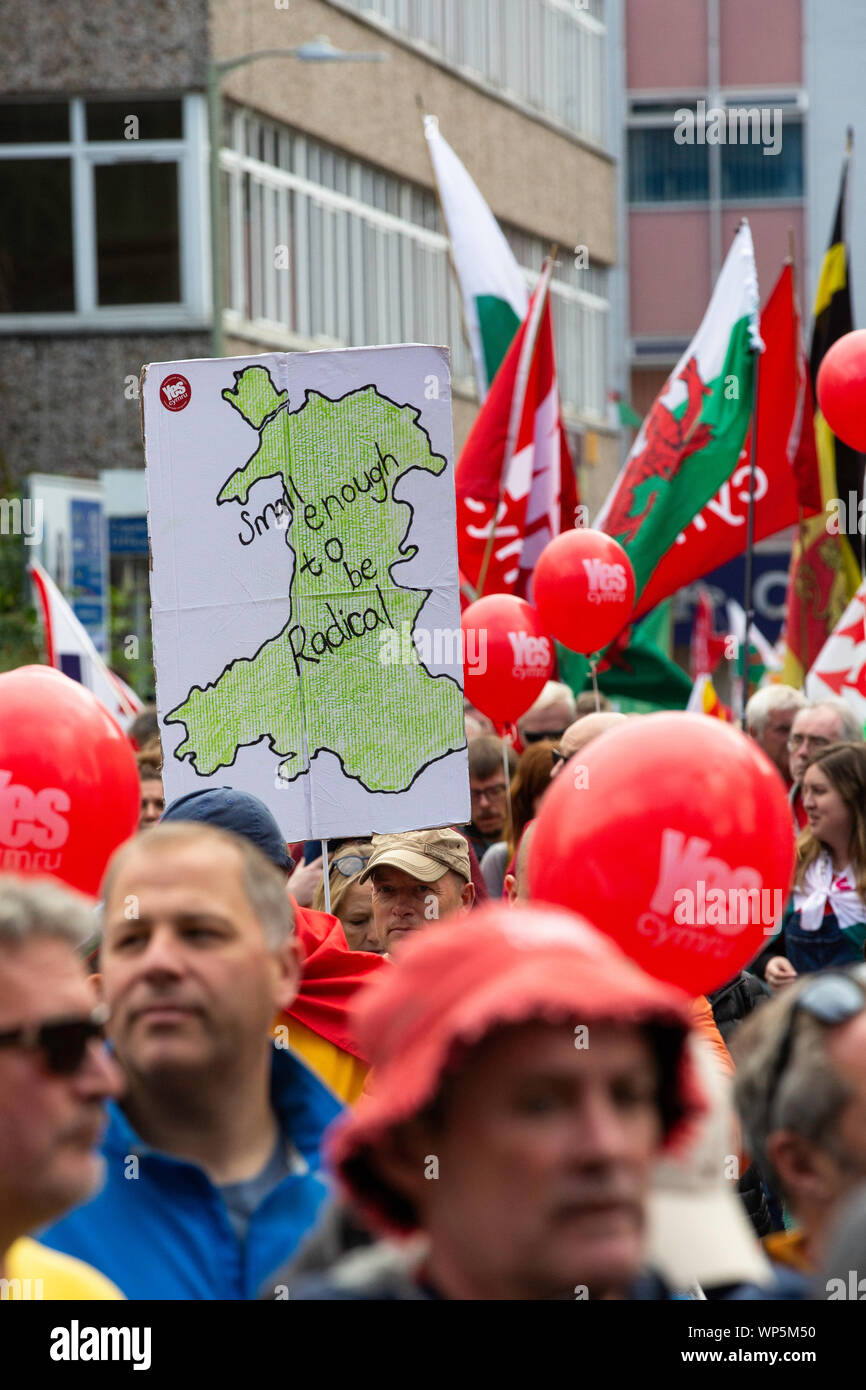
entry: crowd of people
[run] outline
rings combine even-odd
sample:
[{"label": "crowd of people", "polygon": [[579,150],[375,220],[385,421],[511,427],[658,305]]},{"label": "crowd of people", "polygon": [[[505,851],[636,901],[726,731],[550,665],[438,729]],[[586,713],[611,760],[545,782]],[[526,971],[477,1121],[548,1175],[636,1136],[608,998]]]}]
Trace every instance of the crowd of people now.
[{"label": "crowd of people", "polygon": [[97,905],[53,880],[0,876],[0,1272],[4,1297],[264,1300],[833,1299],[856,1258],[866,1263],[866,744],[849,706],[771,684],[748,701],[744,729],[785,781],[798,848],[785,908],[756,958],[711,994],[695,998],[645,973],[592,925],[533,899],[528,865],[547,788],[578,766],[584,749],[634,719],[552,681],[505,742],[480,712],[466,708],[471,822],[384,835],[362,826],[351,840],[288,845],[267,805],[247,792],[217,787],[164,802],[158,729],[152,712],[132,726],[141,782],[141,827],[107,863]]}]

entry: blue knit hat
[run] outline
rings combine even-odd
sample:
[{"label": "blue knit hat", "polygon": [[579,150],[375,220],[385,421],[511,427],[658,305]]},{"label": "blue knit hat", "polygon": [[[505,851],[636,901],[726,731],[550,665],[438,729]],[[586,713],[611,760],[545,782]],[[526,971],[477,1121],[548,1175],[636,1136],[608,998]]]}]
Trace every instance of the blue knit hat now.
[{"label": "blue knit hat", "polygon": [[285,840],[273,815],[264,802],[253,794],[240,790],[225,787],[204,789],[186,794],[171,803],[161,817],[161,822],[176,821],[201,822],[231,831],[246,838],[259,848],[279,869],[285,871],[293,868],[293,862],[287,852]]}]

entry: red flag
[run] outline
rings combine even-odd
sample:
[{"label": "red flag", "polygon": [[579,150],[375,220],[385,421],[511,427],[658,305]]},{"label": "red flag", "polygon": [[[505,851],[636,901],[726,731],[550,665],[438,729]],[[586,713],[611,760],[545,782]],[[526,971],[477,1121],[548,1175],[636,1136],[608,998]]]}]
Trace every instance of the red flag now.
[{"label": "red flag", "polygon": [[691,648],[690,673],[694,682],[702,675],[711,675],[724,653],[727,638],[714,634],[714,608],[708,591],[702,585],[695,609]]},{"label": "red flag", "polygon": [[528,315],[508,349],[461,454],[455,474],[460,571],[478,595],[504,591],[524,598],[538,555],[551,538],[574,525],[577,496],[574,471],[561,422],[549,289],[553,266],[548,262],[530,303]]},{"label": "red flag", "polygon": [[[794,293],[792,266],[785,265],[760,318],[760,332],[766,349],[761,358],[758,396],[756,472],[755,538],[756,542],[798,522],[798,506],[811,516],[822,507],[815,445],[809,376]],[[636,618],[666,597],[745,551],[746,545],[751,434],[749,430],[734,474],[681,534],[656,568],[636,606]]]},{"label": "red flag", "polygon": [[384,957],[367,952],[349,951],[341,923],[334,916],[295,904],[296,933],[304,952],[303,970],[297,996],[285,1012],[338,1048],[350,1053],[363,1062],[369,1062],[358,1049],[349,1022],[350,1005],[356,992],[377,972],[388,964]]}]

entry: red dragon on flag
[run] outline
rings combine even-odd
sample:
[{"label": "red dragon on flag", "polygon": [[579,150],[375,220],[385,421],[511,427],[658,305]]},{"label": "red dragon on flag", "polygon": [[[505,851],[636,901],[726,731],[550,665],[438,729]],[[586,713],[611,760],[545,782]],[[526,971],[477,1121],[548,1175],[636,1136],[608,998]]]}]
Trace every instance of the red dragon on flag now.
[{"label": "red dragon on flag", "polygon": [[656,504],[659,496],[659,487],[650,487],[643,495],[643,509],[634,515],[632,510],[645,483],[668,481],[676,475],[687,457],[705,448],[713,438],[712,428],[707,423],[698,423],[704,397],[710,394],[710,389],[700,378],[696,358],[692,355],[677,378],[685,383],[688,395],[685,411],[678,417],[664,403],[662,395],[656,399],[645,425],[646,444],[640,452],[632,457],[628,481],[616,498],[614,504],[605,520],[605,531],[625,546],[634,540],[644,520]]}]

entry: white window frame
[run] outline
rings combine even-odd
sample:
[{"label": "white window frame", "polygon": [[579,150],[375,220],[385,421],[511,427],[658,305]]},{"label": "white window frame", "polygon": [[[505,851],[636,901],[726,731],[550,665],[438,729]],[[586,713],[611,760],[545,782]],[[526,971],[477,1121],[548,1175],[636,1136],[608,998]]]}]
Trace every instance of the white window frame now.
[{"label": "white window frame", "polygon": [[[69,99],[70,139],[62,142],[37,142],[0,145],[0,162],[14,159],[63,158],[71,161],[71,206],[75,309],[70,311],[0,314],[0,334],[101,330],[161,331],[174,329],[201,330],[208,326],[210,301],[208,239],[208,195],[206,177],[207,121],[204,97],[189,93],[182,96],[183,138],[173,140],[87,141],[85,104],[98,99],[92,96]],[[111,163],[175,163],[178,168],[178,206],[180,299],[178,303],[100,306],[96,301],[98,280],[94,169]],[[134,114],[136,97],[128,98]]]},{"label": "white window frame", "polygon": [[[361,196],[365,181],[371,193],[377,170],[349,156],[349,194],[322,185],[309,177],[310,155],[321,156],[322,147],[311,137],[292,130],[295,168],[290,170],[269,165],[246,154],[246,124],[262,119],[239,108],[232,111],[231,134],[233,147],[220,149],[220,167],[229,177],[230,239],[230,281],[223,321],[225,333],[271,348],[286,350],[416,341],[451,344],[454,393],[474,397],[472,360],[462,334],[458,293],[448,260],[448,238],[410,219],[413,185],[399,180],[399,214],[382,210]],[[611,305],[608,296],[556,278],[552,282],[560,391],[568,421],[603,427],[607,424],[606,397]],[[276,225],[284,225],[289,196],[295,196],[294,263],[279,272],[263,248],[273,248],[273,214],[265,214],[269,198],[276,209]],[[350,274],[348,246],[367,247],[368,260],[376,269],[376,294],[371,295],[364,276]],[[546,247],[537,237],[527,239],[527,255],[537,259],[537,269],[522,268],[529,289],[535,288]],[[249,238],[243,237],[243,178],[251,183]],[[321,231],[315,245],[306,205],[316,207]],[[292,328],[288,324],[289,286],[298,300]],[[388,292],[400,276],[400,294]],[[276,306],[278,317],[269,317],[267,307]],[[360,343],[355,329],[363,324]]]},{"label": "white window frame", "polygon": [[[596,150],[607,150],[606,91],[605,87],[607,24],[575,0],[415,0],[414,7],[397,11],[392,0],[328,0],[333,5],[420,54],[520,110]],[[493,41],[487,44],[482,72],[467,61],[466,43],[458,44],[456,18],[459,13],[467,24],[470,12],[483,8],[487,32],[501,42],[502,62]],[[568,22],[578,56],[575,70],[562,75],[557,52],[552,67],[543,61],[542,50],[549,45],[548,35],[556,32],[556,19]],[[594,43],[598,61],[591,62]]]}]

